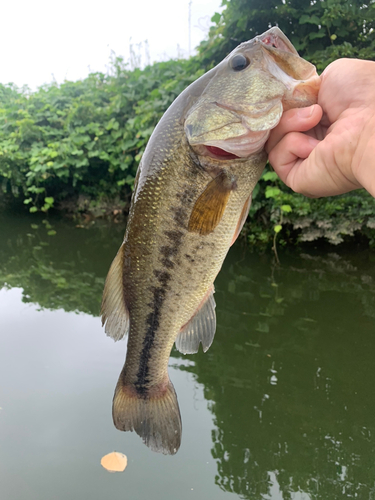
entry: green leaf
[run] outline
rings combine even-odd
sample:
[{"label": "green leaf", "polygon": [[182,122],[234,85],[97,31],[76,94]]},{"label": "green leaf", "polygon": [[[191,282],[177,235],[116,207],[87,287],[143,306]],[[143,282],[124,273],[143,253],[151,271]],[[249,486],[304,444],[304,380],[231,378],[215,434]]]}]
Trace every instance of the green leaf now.
[{"label": "green leaf", "polygon": [[304,15],[301,16],[299,20],[299,24],[305,24],[310,22],[310,16],[304,14]]},{"label": "green leaf", "polygon": [[268,181],[276,181],[278,178],[278,176],[275,171],[274,173],[273,171],[271,172],[266,172],[262,177],[263,180]]},{"label": "green leaf", "polygon": [[288,213],[288,212],[292,212],[292,207],[289,205],[282,205],[281,207],[281,211]]},{"label": "green leaf", "polygon": [[212,22],[216,24],[218,24],[221,18],[221,14],[217,12],[211,17],[211,22]]},{"label": "green leaf", "polygon": [[318,38],[323,38],[327,35],[326,34],[324,30],[320,30],[317,32],[313,32],[309,34],[310,41]]},{"label": "green leaf", "polygon": [[316,15],[312,15],[309,22],[312,24],[314,24],[318,26],[321,25],[321,21]]},{"label": "green leaf", "polygon": [[265,197],[268,198],[275,198],[279,196],[281,192],[281,191],[279,188],[270,186],[267,186],[265,193]]},{"label": "green leaf", "polygon": [[56,235],[56,231],[54,230],[49,230],[47,233],[48,236],[52,236]]},{"label": "green leaf", "polygon": [[30,213],[34,213],[38,211],[37,207],[33,206],[34,207],[30,207],[29,211]]},{"label": "green leaf", "polygon": [[321,25],[321,20],[315,15],[309,16],[305,14],[301,16],[299,20],[299,24],[310,24]]},{"label": "green leaf", "polygon": [[280,225],[275,225],[274,227],[274,231],[276,234],[280,232],[282,228],[282,225],[278,224]]}]

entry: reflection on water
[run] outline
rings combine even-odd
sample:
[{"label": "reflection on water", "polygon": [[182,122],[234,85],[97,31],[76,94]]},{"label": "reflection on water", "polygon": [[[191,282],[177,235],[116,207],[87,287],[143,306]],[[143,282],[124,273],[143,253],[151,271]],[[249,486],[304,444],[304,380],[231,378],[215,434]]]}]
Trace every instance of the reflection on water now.
[{"label": "reflection on water", "polygon": [[[23,287],[23,301],[39,304],[42,308],[55,309],[62,308],[66,311],[74,311],[85,312],[97,315],[109,258],[114,252],[114,246],[122,238],[123,228],[116,225],[98,224],[91,228],[79,228],[74,225],[57,221],[51,224],[42,219],[19,218],[2,216],[0,220],[1,233],[0,244],[0,288],[3,283],[8,287]],[[56,235],[48,235],[50,225],[56,231]]]},{"label": "reflection on water", "polygon": [[294,498],[292,492],[306,492],[313,498],[329,499],[346,497],[371,498],[374,493],[375,374],[373,368],[374,347],[375,285],[374,256],[365,252],[344,259],[333,253],[321,256],[303,255],[296,259],[284,256],[282,268],[272,268],[268,259],[253,256],[242,258],[237,248],[217,281],[218,333],[207,358],[199,354],[192,370],[205,388],[205,395],[211,402],[217,428],[212,434],[213,444],[212,453],[218,464],[217,484],[226,491],[234,492],[251,499],[266,498],[276,481],[284,499]]},{"label": "reflection on water", "polygon": [[[210,478],[212,485],[241,497],[252,499],[296,499],[375,498],[374,394],[375,376],[373,368],[375,304],[375,255],[367,251],[356,251],[349,254],[330,253],[281,256],[282,266],[274,267],[271,256],[251,255],[239,246],[232,250],[216,283],[216,294],[218,325],[215,340],[208,353],[185,357],[174,350],[172,364],[183,374],[188,371],[203,388],[213,419],[210,452],[216,463],[216,471]],[[104,226],[81,230],[70,224],[54,222],[55,236],[50,236],[42,222],[32,229],[30,220],[4,218],[0,221],[2,230],[0,242],[0,285],[23,288],[23,300],[51,310],[60,309],[98,314],[104,278],[123,234],[123,228]],[[184,431],[180,453],[167,464],[192,465],[182,461],[191,447],[191,436],[200,435],[199,418],[192,420],[185,402],[182,407]],[[188,488],[193,498],[206,498],[210,493],[219,499],[218,490],[195,492]],[[161,460],[146,449],[150,468]],[[123,353],[113,369],[114,374],[122,367]],[[204,453],[204,439],[200,449],[195,450],[196,456]],[[199,408],[198,413],[203,423],[205,410]],[[68,366],[59,366],[61,378]],[[142,449],[142,443],[135,440],[135,447]],[[82,363],[92,364],[88,356]],[[165,498],[165,491],[161,490],[159,498]],[[184,482],[184,477],[177,475],[178,481]],[[184,394],[179,393],[179,399],[184,401]],[[113,379],[107,387],[112,391]],[[112,449],[103,449],[100,456]],[[117,432],[120,441],[124,435]],[[110,392],[108,402],[110,412]]]}]

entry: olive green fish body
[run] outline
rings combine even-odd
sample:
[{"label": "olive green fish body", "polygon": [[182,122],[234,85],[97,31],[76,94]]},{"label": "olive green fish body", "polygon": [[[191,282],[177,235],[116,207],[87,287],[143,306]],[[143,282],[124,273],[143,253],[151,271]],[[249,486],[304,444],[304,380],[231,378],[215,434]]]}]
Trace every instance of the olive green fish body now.
[{"label": "olive green fish body", "polygon": [[[125,300],[129,310],[130,326],[127,361],[129,365],[124,374],[124,381],[146,387],[159,383],[165,373],[171,349],[177,334],[194,314],[212,285],[230,246],[243,207],[264,168],[265,156],[262,152],[247,161],[234,162],[226,168],[218,167],[228,175],[229,181],[235,183],[224,213],[214,232],[207,235],[189,231],[189,221],[198,197],[213,179],[193,159],[183,129],[177,122],[165,127],[165,136],[160,138],[161,150],[155,149],[150,165],[146,164],[148,157],[144,159],[129,221],[123,249],[124,254],[123,277]],[[147,355],[150,376],[146,376],[137,369],[141,362],[130,363],[134,350],[140,358]],[[142,169],[148,167],[153,174],[142,180]],[[140,222],[133,214],[142,214]],[[158,354],[158,358],[151,355],[155,350]]]},{"label": "olive green fish body", "polygon": [[316,74],[312,66],[300,59],[287,39],[276,28],[253,40],[243,44],[222,62],[183,92],[165,114],[152,135],[139,167],[125,238],[108,274],[103,297],[102,318],[108,334],[117,340],[129,332],[126,360],[116,388],[113,405],[113,416],[116,427],[122,430],[135,430],[153,450],[173,454],[179,448],[181,436],[181,421],[176,395],[167,373],[168,360],[174,343],[182,353],[197,353],[200,342],[206,351],[212,343],[216,325],[213,283],[231,245],[238,235],[249,210],[252,192],[266,163],[266,156],[263,147],[271,128],[277,124],[284,108],[310,104],[316,99]]}]

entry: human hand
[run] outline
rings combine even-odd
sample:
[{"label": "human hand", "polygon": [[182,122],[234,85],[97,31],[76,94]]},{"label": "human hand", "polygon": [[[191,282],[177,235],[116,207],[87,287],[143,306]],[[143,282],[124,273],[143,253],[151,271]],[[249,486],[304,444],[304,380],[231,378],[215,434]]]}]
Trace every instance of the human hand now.
[{"label": "human hand", "polygon": [[295,191],[311,197],[338,195],[364,186],[375,197],[375,62],[352,59],[339,59],[328,66],[321,76],[322,82],[318,97],[318,104],[307,108],[291,109],[284,113],[278,126],[272,130],[266,146],[270,162],[281,179]]}]

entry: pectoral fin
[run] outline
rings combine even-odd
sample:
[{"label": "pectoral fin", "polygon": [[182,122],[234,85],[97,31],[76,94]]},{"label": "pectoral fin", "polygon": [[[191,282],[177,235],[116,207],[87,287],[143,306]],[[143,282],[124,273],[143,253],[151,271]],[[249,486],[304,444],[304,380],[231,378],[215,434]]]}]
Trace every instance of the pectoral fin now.
[{"label": "pectoral fin", "polygon": [[122,245],[112,263],[106,279],[101,307],[102,325],[105,326],[105,333],[116,341],[121,339],[128,333],[129,327],[129,314],[123,296],[123,245]]},{"label": "pectoral fin", "polygon": [[216,228],[223,216],[231,192],[236,186],[235,180],[229,177],[227,173],[223,172],[209,182],[206,188],[196,201],[191,214],[188,227],[189,231],[198,233],[202,235],[208,235]]},{"label": "pectoral fin", "polygon": [[206,352],[212,343],[216,329],[216,318],[215,309],[216,305],[213,296],[214,291],[212,287],[195,314],[187,324],[182,329],[179,333],[175,341],[176,347],[182,354],[190,354],[197,353],[199,349],[199,344],[202,343],[203,352]]}]

